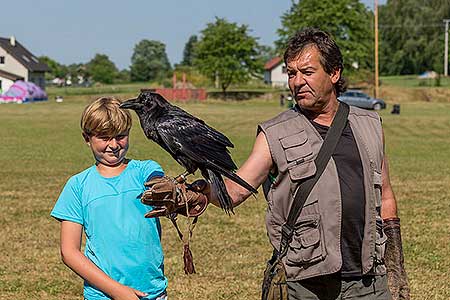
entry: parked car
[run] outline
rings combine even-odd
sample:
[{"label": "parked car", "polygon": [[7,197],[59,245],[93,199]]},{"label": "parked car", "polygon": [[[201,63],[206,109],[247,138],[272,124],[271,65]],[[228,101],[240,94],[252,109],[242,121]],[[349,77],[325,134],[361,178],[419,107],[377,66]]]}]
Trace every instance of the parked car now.
[{"label": "parked car", "polygon": [[386,103],[381,99],[373,98],[362,92],[358,90],[348,90],[342,94],[338,97],[339,99],[340,100],[350,105],[351,105],[366,109],[380,110],[386,108]]}]

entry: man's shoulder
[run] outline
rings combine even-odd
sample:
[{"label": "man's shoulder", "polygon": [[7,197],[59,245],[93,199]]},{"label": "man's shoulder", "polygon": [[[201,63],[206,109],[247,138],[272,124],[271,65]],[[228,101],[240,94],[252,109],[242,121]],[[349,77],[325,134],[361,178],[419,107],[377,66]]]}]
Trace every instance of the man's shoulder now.
[{"label": "man's shoulder", "polygon": [[350,106],[349,116],[362,117],[366,117],[378,120],[380,119],[380,117],[377,112],[368,110],[353,106]]},{"label": "man's shoulder", "polygon": [[277,125],[281,123],[287,122],[290,120],[299,116],[299,113],[297,112],[293,109],[289,109],[280,113],[276,116],[275,117],[264,122],[260,124],[260,127],[264,129],[268,129],[269,128]]}]

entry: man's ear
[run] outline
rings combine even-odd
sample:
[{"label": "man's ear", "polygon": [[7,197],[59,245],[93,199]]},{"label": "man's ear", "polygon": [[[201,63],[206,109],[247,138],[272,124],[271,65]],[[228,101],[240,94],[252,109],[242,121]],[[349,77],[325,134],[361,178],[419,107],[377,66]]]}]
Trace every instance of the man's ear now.
[{"label": "man's ear", "polygon": [[88,145],[90,144],[90,140],[89,135],[83,132],[82,133],[83,138]]},{"label": "man's ear", "polygon": [[339,81],[341,74],[341,69],[336,69],[330,74],[330,78],[333,84],[335,84]]}]

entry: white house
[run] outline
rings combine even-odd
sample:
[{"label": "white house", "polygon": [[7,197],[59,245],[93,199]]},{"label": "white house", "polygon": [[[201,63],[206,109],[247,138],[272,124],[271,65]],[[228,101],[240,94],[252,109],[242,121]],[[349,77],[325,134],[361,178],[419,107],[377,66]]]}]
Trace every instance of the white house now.
[{"label": "white house", "polygon": [[17,80],[31,81],[43,89],[45,89],[45,72],[50,70],[45,63],[40,62],[35,56],[18,42],[14,37],[8,38],[0,38],[0,89],[5,91]]},{"label": "white house", "polygon": [[264,69],[264,82],[271,85],[273,87],[280,87],[287,88],[288,86],[287,82],[288,76],[287,77],[286,67],[283,61],[280,57],[274,57],[265,64]]}]

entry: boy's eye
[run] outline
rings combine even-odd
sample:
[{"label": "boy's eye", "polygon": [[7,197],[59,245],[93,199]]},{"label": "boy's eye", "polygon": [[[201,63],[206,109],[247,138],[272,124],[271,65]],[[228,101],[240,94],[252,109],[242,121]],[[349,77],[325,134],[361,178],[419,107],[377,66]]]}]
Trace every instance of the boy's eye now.
[{"label": "boy's eye", "polygon": [[116,135],[116,140],[120,140],[124,139],[127,135],[118,135],[117,137]]}]

